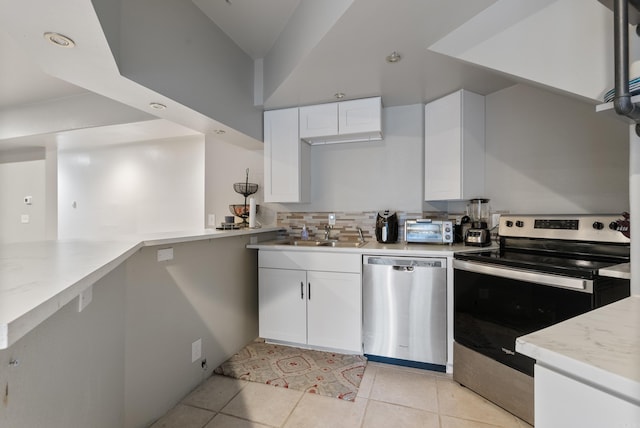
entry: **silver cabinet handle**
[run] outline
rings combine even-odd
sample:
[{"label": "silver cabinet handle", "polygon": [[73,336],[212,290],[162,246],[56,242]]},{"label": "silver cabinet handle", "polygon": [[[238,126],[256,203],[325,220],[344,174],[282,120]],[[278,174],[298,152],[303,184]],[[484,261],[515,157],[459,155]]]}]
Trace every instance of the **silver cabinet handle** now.
[{"label": "silver cabinet handle", "polygon": [[308,299],[311,300],[311,284],[309,281],[308,286]]},{"label": "silver cabinet handle", "polygon": [[301,298],[302,299],[304,299],[304,285],[302,281],[300,282]]}]

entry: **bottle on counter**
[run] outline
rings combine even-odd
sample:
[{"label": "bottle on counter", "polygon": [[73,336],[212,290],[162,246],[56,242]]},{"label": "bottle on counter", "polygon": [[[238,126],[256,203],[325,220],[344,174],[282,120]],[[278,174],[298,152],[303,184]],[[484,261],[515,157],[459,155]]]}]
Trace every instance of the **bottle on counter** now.
[{"label": "bottle on counter", "polygon": [[306,227],[306,225],[303,225],[301,233],[301,239],[304,240],[308,240],[309,236],[308,230]]}]

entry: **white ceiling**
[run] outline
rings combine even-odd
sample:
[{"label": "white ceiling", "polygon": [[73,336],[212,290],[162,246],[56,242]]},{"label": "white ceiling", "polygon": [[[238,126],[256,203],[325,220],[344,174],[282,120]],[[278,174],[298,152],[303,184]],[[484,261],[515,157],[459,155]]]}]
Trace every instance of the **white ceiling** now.
[{"label": "white ceiling", "polygon": [[[516,83],[511,78],[428,51],[427,47],[474,15],[495,2],[494,0],[354,0],[352,5],[315,47],[301,60],[283,83],[264,102],[264,108],[268,109],[332,101],[334,92],[347,93],[347,99],[381,95],[385,106],[402,105],[426,102],[463,87],[482,94],[488,94]],[[301,0],[191,0],[243,50],[254,59],[264,57],[272,47]],[[63,97],[81,93],[84,89],[47,75],[30,59],[17,50],[11,37],[0,29],[0,110],[53,98]],[[176,125],[171,131],[171,121],[150,121],[145,128],[149,134],[141,133],[139,124],[129,129],[123,126],[108,130],[103,134],[120,142],[128,138],[132,141],[147,140],[156,133],[151,128],[156,125],[174,137],[182,132],[186,135],[194,132]],[[387,64],[383,59],[394,50],[403,56],[402,62]],[[71,138],[71,131],[65,133],[65,138],[41,137],[42,145]],[[0,149],[15,148],[22,143],[15,140],[0,142]],[[95,144],[102,137],[88,138],[89,133],[99,131],[95,128],[78,134]],[[21,142],[37,145],[36,137]],[[73,139],[72,147],[78,147],[80,139]]]}]

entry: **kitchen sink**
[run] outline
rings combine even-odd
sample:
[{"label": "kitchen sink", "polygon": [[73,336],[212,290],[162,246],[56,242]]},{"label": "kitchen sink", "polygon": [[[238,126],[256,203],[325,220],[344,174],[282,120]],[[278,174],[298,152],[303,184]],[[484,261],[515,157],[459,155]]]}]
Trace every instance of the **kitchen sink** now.
[{"label": "kitchen sink", "polygon": [[325,240],[295,240],[287,242],[288,245],[317,247],[318,246],[330,247],[343,248],[358,248],[364,246],[367,242],[359,241],[347,241]]}]

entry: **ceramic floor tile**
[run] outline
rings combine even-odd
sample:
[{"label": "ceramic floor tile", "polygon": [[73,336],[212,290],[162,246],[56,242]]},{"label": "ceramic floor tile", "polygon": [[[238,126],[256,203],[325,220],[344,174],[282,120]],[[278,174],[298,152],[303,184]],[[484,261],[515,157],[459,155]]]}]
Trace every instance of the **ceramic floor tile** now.
[{"label": "ceramic floor tile", "polygon": [[474,421],[462,419],[446,416],[440,415],[441,424],[441,428],[502,428],[495,425],[488,424],[481,422]]},{"label": "ceramic floor tile", "polygon": [[185,405],[179,404],[170,411],[164,416],[153,424],[150,428],[202,428],[215,416],[215,412]]},{"label": "ceramic floor tile", "polygon": [[377,369],[378,366],[367,363],[364,374],[358,389],[357,397],[368,398],[373,385],[373,383]]},{"label": "ceramic floor tile", "polygon": [[341,428],[360,427],[364,416],[367,400],[363,398],[358,398],[354,401],[347,401],[329,397],[306,393],[302,398],[296,407],[284,426],[286,428],[325,428],[323,427]]},{"label": "ceramic floor tile", "polygon": [[435,413],[438,411],[438,401],[436,385],[436,378],[428,375],[406,371],[388,367],[378,367],[376,373],[372,389],[369,398],[375,400],[410,407]]},{"label": "ceramic floor tile", "polygon": [[220,411],[225,414],[273,426],[281,426],[285,421],[304,393],[300,391],[295,391],[284,388],[276,387],[264,384],[250,382]]},{"label": "ceramic floor tile", "polygon": [[222,414],[219,414],[214,417],[212,421],[207,424],[205,428],[270,428],[269,426],[249,421],[231,416],[226,415]]},{"label": "ceramic floor tile", "polygon": [[214,411],[219,411],[249,382],[233,379],[228,377],[213,375],[186,397],[181,403]]},{"label": "ceramic floor tile", "polygon": [[466,388],[461,386],[452,380],[438,378],[437,382],[439,409],[441,415],[456,417],[462,419],[469,420],[502,427],[518,427],[519,421],[515,416]]},{"label": "ceramic floor tile", "polygon": [[362,428],[386,428],[390,427],[405,428],[440,428],[438,415],[434,413],[392,404],[369,400],[363,423]]}]

